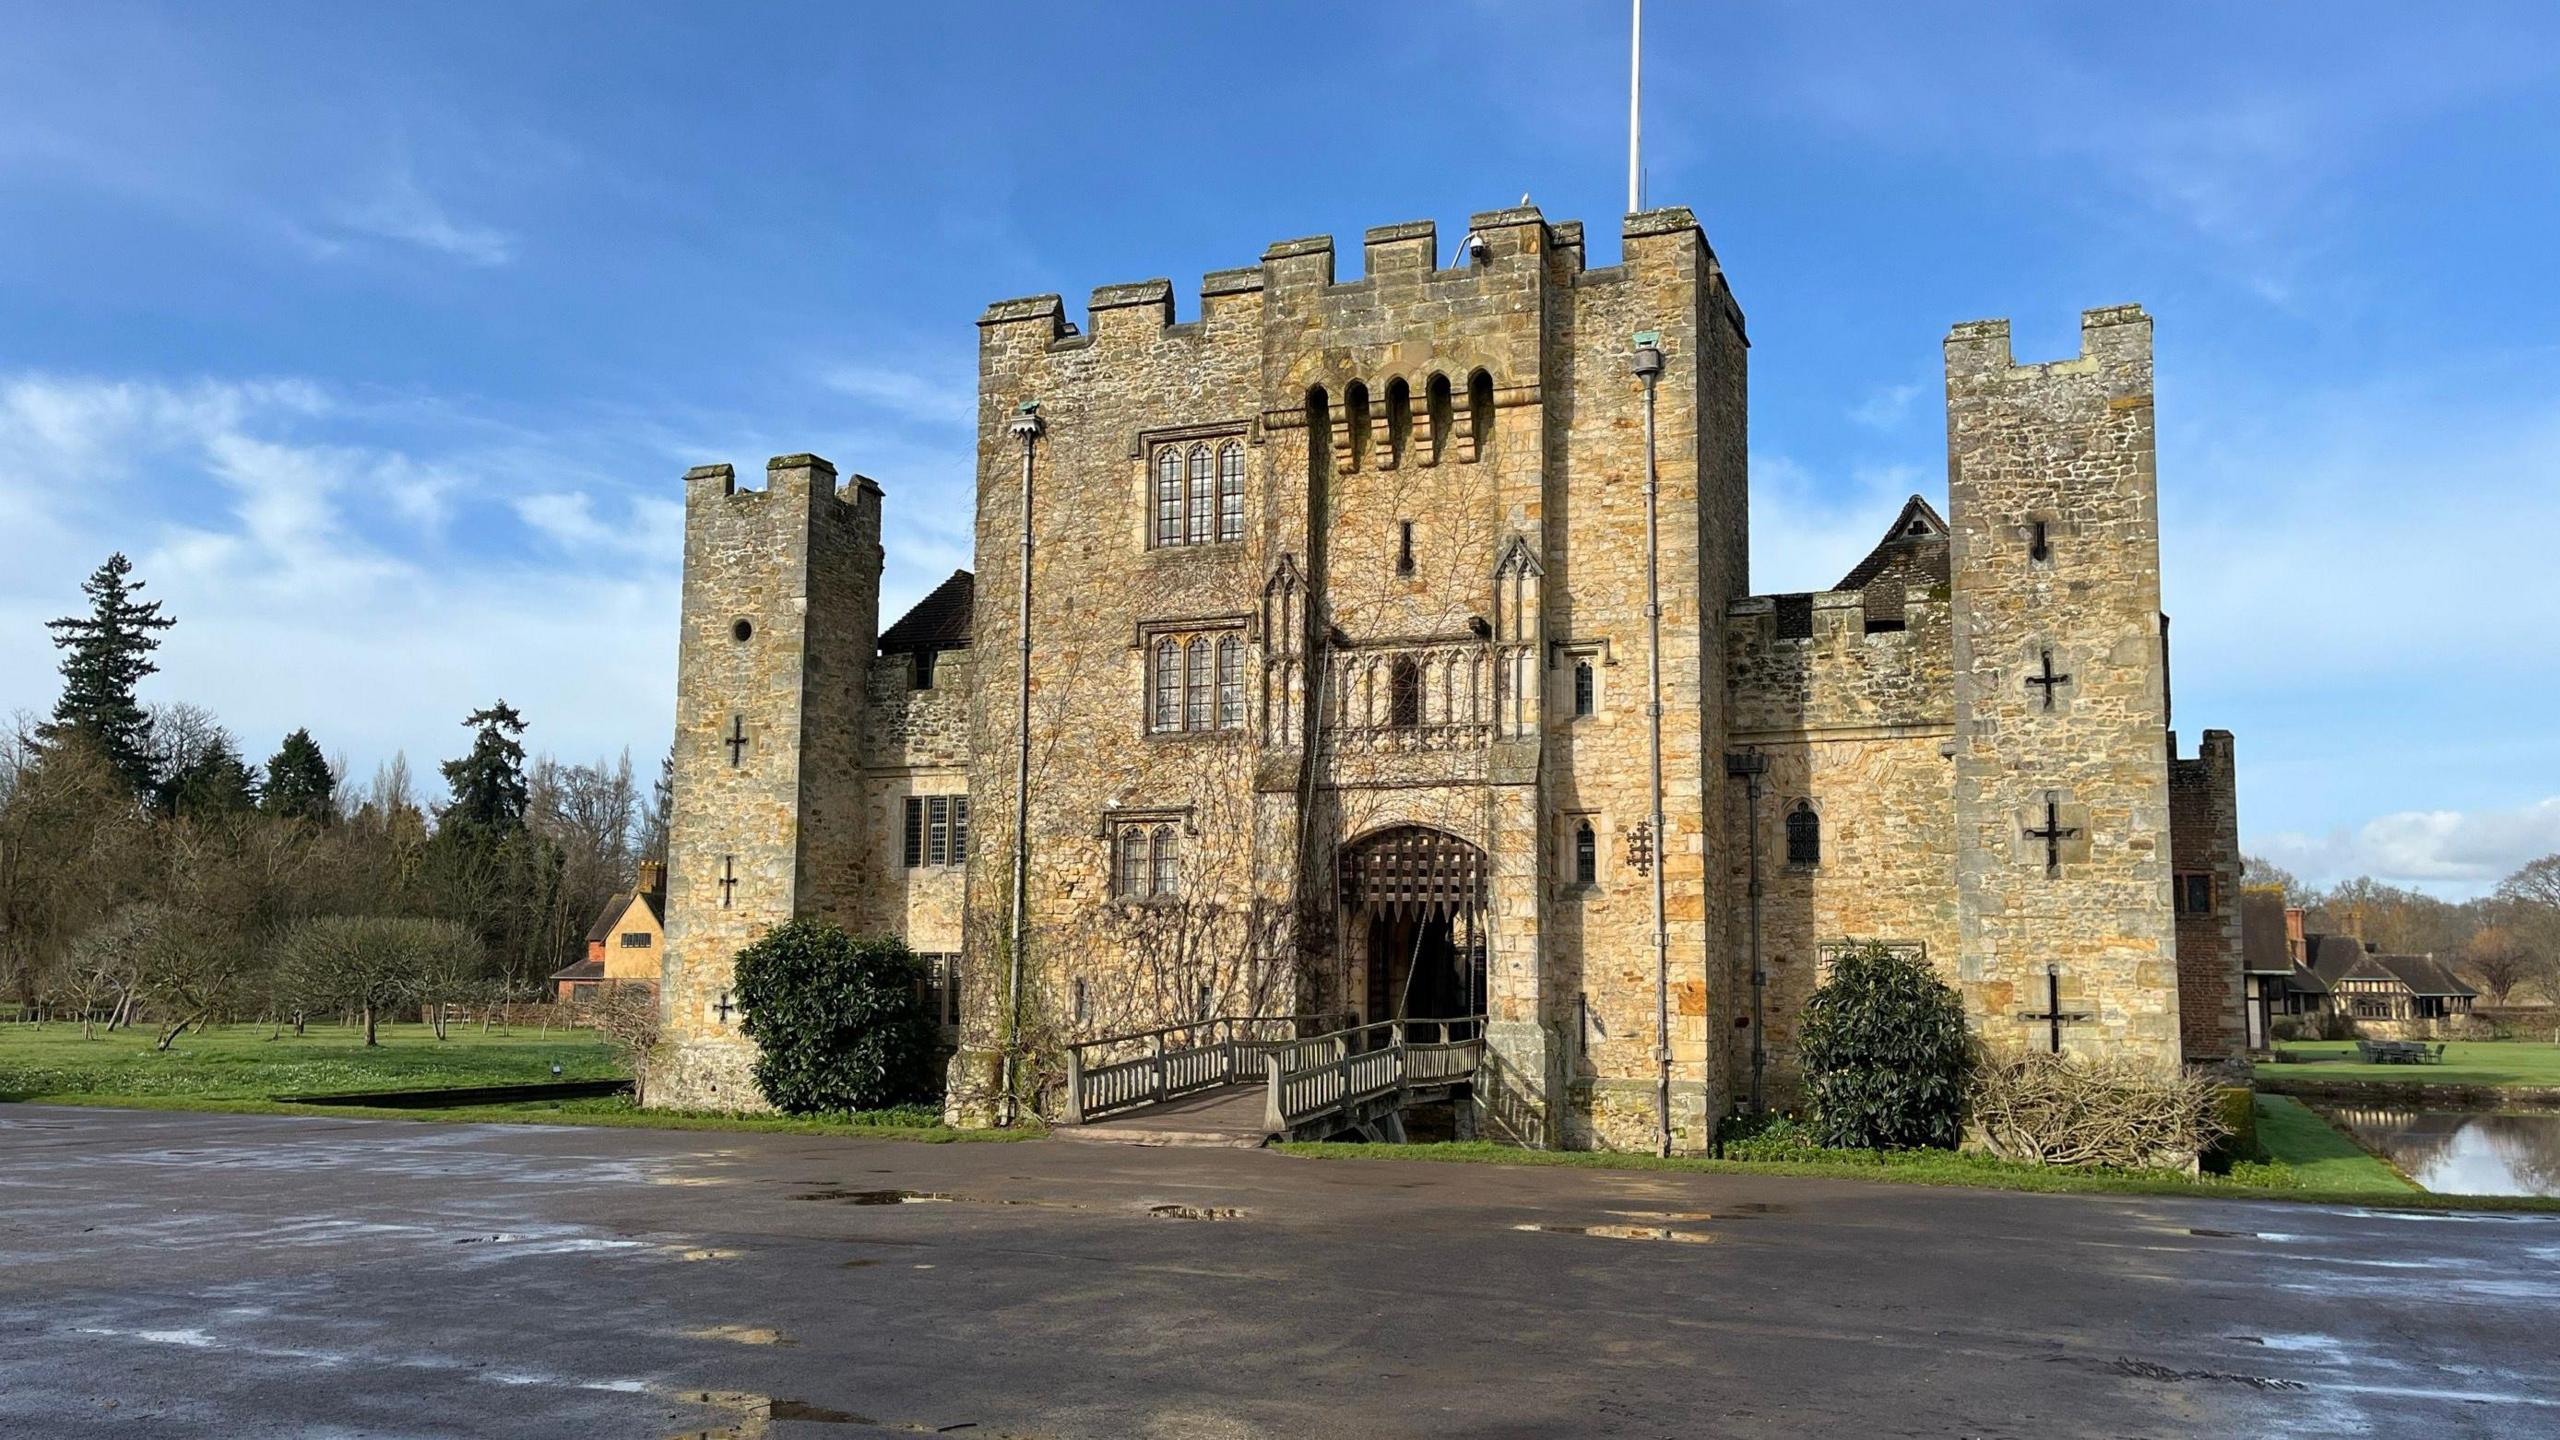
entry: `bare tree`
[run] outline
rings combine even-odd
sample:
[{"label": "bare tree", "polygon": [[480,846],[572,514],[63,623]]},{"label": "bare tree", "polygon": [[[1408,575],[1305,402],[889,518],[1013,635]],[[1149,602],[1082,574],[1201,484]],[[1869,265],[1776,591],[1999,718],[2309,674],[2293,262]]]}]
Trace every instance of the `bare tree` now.
[{"label": "bare tree", "polygon": [[654,988],[644,985],[617,985],[609,987],[602,999],[592,1003],[588,1011],[590,1022],[622,1059],[632,1075],[634,1104],[646,1104],[651,1058],[659,1037],[659,1008]]},{"label": "bare tree", "polygon": [[2541,971],[2541,958],[2512,929],[2491,925],[2474,932],[2462,951],[2463,968],[2487,990],[2494,1004],[2504,1006],[2515,988]]}]

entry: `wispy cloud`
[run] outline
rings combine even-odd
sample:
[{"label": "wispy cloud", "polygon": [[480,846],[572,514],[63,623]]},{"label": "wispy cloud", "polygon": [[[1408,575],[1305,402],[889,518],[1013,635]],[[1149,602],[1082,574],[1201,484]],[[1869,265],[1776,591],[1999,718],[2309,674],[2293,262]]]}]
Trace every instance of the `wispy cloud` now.
[{"label": "wispy cloud", "polygon": [[334,218],[338,226],[352,233],[407,244],[478,266],[502,266],[514,260],[517,242],[514,236],[497,229],[456,219],[404,166],[382,174],[368,194],[338,210]]},{"label": "wispy cloud", "polygon": [[925,426],[967,429],[974,426],[977,400],[974,375],[960,368],[945,376],[920,371],[863,364],[844,364],[825,369],[819,376],[820,384],[888,417]]},{"label": "wispy cloud", "polygon": [[1853,422],[1871,429],[1888,430],[1898,426],[1909,416],[1925,387],[1917,382],[1881,386],[1872,390],[1847,412]]}]

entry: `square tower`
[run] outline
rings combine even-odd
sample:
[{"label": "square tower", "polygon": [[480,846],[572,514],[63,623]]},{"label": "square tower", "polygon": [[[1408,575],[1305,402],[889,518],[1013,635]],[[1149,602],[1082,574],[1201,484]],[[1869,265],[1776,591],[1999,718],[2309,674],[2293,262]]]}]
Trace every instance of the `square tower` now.
[{"label": "square tower", "polygon": [[882,493],[858,474],[842,489],[828,461],[806,453],[771,460],[764,490],[741,490],[728,464],[688,471],[664,966],[660,991],[662,1039],[650,1102],[679,1108],[763,1109],[730,983],[735,953],[774,925],[803,914],[852,923],[861,897],[848,892],[864,849],[859,753],[866,670],[876,645]]},{"label": "square tower", "polygon": [[2007,320],[1959,324],[1945,342],[1950,480],[1959,976],[1974,1021],[1991,1045],[2127,1056],[2169,1067],[2180,1061],[2175,935],[2169,898],[2171,821],[2159,565],[2151,322],[2137,305],[2086,311],[2078,357],[2033,366],[2013,363]]}]

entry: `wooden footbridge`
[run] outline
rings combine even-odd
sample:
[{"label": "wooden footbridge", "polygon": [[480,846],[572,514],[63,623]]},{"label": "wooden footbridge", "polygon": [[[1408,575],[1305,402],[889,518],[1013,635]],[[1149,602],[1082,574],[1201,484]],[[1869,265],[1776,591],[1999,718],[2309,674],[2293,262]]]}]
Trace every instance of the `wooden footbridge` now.
[{"label": "wooden footbridge", "polygon": [[1482,1057],[1483,1015],[1387,1021],[1310,1033],[1322,1024],[1305,1017],[1223,1017],[1093,1040],[1071,1047],[1059,1137],[1132,1143],[1257,1145],[1280,1139],[1321,1139],[1344,1134],[1401,1142],[1407,1108],[1457,1098],[1471,1086]]}]

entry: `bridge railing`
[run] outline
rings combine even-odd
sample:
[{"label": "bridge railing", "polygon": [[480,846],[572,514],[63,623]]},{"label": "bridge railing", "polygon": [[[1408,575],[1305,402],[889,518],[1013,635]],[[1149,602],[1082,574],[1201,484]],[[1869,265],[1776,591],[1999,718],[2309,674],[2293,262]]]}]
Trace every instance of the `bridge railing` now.
[{"label": "bridge railing", "polygon": [[1472,1077],[1482,1053],[1483,1015],[1377,1022],[1297,1041],[1266,1059],[1266,1130],[1284,1136],[1305,1124],[1405,1088],[1443,1085]]},{"label": "bridge railing", "polygon": [[1062,1124],[1080,1124],[1119,1111],[1236,1083],[1262,1080],[1268,1056],[1294,1056],[1307,1042],[1295,1038],[1314,1016],[1221,1016],[1082,1042],[1069,1047]]}]

